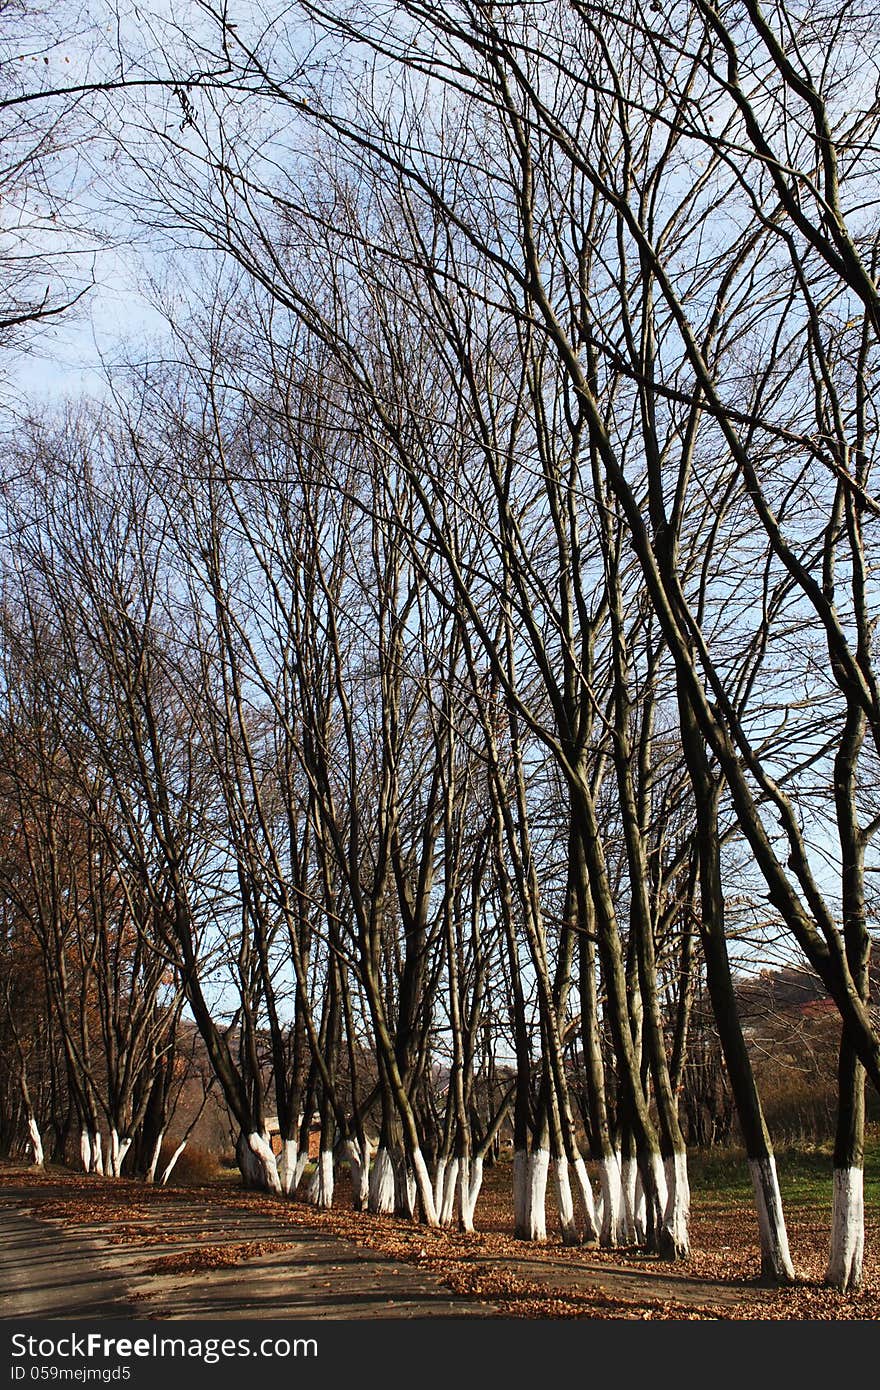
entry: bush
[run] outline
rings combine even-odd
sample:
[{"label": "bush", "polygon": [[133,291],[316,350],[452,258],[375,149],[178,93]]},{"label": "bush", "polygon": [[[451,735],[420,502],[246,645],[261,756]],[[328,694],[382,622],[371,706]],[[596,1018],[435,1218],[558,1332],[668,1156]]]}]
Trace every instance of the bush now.
[{"label": "bush", "polygon": [[[216,1181],[220,1174],[220,1167],[218,1155],[201,1145],[188,1143],[176,1163],[169,1179],[169,1183],[202,1184]],[[167,1142],[163,1144],[157,1172],[160,1176],[176,1148],[176,1143]]]}]

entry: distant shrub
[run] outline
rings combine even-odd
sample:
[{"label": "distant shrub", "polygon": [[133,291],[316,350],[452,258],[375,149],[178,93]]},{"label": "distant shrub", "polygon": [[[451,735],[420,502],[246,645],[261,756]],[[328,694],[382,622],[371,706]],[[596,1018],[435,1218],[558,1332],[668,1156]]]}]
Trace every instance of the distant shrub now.
[{"label": "distant shrub", "polygon": [[[201,1145],[189,1143],[176,1162],[168,1183],[199,1184],[208,1183],[216,1180],[220,1172],[219,1158],[217,1154]],[[160,1175],[173,1154],[176,1144],[168,1143],[163,1145],[158,1171]]]}]

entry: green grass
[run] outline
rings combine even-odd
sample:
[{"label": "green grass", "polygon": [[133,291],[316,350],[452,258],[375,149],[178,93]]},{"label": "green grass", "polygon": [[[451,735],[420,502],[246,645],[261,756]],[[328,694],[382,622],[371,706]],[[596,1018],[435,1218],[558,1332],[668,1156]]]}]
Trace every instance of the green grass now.
[{"label": "green grass", "polygon": [[[830,1202],[833,1169],[832,1148],[831,1144],[817,1148],[787,1147],[777,1150],[776,1159],[782,1196],[787,1205],[825,1205]],[[723,1149],[691,1153],[689,1160],[689,1173],[692,1190],[697,1194],[719,1200],[741,1198],[752,1193],[745,1154],[740,1150]],[[865,1159],[865,1205],[880,1208],[880,1133],[875,1130],[866,1138]]]}]

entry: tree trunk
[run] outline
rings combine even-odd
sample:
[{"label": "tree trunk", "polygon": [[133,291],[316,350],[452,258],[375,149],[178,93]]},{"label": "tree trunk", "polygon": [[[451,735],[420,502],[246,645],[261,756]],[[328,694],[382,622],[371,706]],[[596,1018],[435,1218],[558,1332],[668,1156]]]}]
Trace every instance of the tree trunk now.
[{"label": "tree trunk", "polygon": [[332,1205],[334,1186],[334,1172],[333,1151],[322,1146],[317,1157],[315,1169],[308,1191],[307,1199],[309,1204],[324,1209],[330,1209]]},{"label": "tree trunk", "polygon": [[33,1158],[33,1166],[39,1168],[43,1168],[44,1164],[44,1154],[42,1141],[38,1124],[32,1113],[28,1118],[28,1125],[29,1137]]},{"label": "tree trunk", "polygon": [[168,1182],[179,1158],[186,1148],[187,1140],[183,1139],[177,1146],[173,1152],[169,1161],[163,1170],[160,1181],[160,1186],[165,1186]]},{"label": "tree trunk", "polygon": [[834,1158],[832,1218],[830,1250],[825,1283],[844,1292],[858,1290],[861,1285],[864,1247],[863,1157],[864,1147],[865,1073],[845,1033],[841,1038],[838,1069],[839,1085],[839,1103]]},{"label": "tree trunk", "polygon": [[154,1184],[164,1135],[164,1131],[160,1130],[156,1135],[146,1168],[144,1181],[148,1184]]},{"label": "tree trunk", "polygon": [[718,784],[713,781],[697,724],[685,696],[680,689],[679,707],[683,744],[696,802],[696,836],[700,875],[701,909],[700,933],[703,946],[709,992],[746,1151],[754,1190],[759,1227],[762,1275],[776,1284],[789,1284],[794,1278],[773,1153],[741,1025],[724,932],[724,896],[721,878],[720,849],[717,820]]},{"label": "tree trunk", "polygon": [[236,1145],[236,1154],[239,1167],[245,1186],[260,1189],[281,1195],[282,1189],[276,1159],[267,1135],[252,1131],[246,1135],[241,1132]]},{"label": "tree trunk", "polygon": [[375,1214],[393,1214],[395,1207],[395,1191],[394,1166],[388,1149],[380,1142],[373,1164],[369,1182],[368,1207],[369,1211]]}]

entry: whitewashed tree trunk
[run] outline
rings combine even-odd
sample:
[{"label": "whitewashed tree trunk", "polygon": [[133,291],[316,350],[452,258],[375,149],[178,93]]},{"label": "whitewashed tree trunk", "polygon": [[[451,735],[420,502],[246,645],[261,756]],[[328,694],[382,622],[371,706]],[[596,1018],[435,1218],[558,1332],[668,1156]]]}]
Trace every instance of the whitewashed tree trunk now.
[{"label": "whitewashed tree trunk", "polygon": [[552,1159],[552,1165],[563,1244],[570,1246],[579,1244],[579,1233],[575,1217],[568,1168],[568,1160],[562,1156]]},{"label": "whitewashed tree trunk", "polygon": [[33,1157],[33,1166],[41,1169],[44,1165],[44,1152],[39,1127],[34,1115],[28,1117],[28,1123],[29,1139]]},{"label": "whitewashed tree trunk", "polygon": [[155,1141],[145,1175],[145,1182],[148,1184],[154,1184],[164,1135],[164,1131],[160,1131]]},{"label": "whitewashed tree trunk", "polygon": [[767,1158],[749,1160],[749,1168],[754,1190],[758,1220],[763,1274],[777,1282],[790,1282],[795,1278],[791,1260],[775,1162],[772,1154]]},{"label": "whitewashed tree trunk", "polygon": [[367,1210],[369,1199],[370,1157],[369,1142],[365,1139],[363,1151],[356,1140],[348,1139],[346,1146],[351,1175],[353,1203],[354,1209],[361,1211]]},{"label": "whitewashed tree trunk", "polygon": [[118,1172],[117,1176],[122,1176],[122,1166],[132,1143],[132,1138],[127,1136],[120,1141],[120,1147],[118,1159]]},{"label": "whitewashed tree trunk", "polygon": [[547,1237],[546,1224],[546,1191],[550,1159],[549,1150],[542,1148],[531,1152],[529,1156],[528,1209],[526,1227],[528,1240],[539,1243],[545,1242]]},{"label": "whitewashed tree trunk", "polygon": [[596,1247],[599,1242],[599,1227],[592,1188],[584,1159],[579,1156],[575,1159],[573,1166],[576,1189],[583,1214],[584,1222],[583,1242],[589,1247]]},{"label": "whitewashed tree trunk", "polygon": [[864,1215],[863,1170],[861,1166],[835,1169],[833,1179],[833,1201],[830,1251],[825,1282],[843,1292],[859,1290],[862,1280],[864,1245]]},{"label": "whitewashed tree trunk", "polygon": [[[438,1210],[439,1222],[441,1226],[447,1226],[451,1224],[454,1215],[456,1192],[460,1168],[460,1160],[454,1156],[445,1167],[444,1183]],[[460,1170],[466,1174],[466,1164]]]},{"label": "whitewashed tree trunk", "polygon": [[438,1225],[438,1220],[428,1168],[420,1149],[416,1148],[413,1152],[411,1160],[411,1168],[416,1190],[428,1225],[434,1227]]},{"label": "whitewashed tree trunk", "polygon": [[104,1177],[104,1165],[102,1149],[102,1139],[99,1131],[94,1131],[91,1136],[91,1151],[92,1171]]},{"label": "whitewashed tree trunk", "polygon": [[600,1242],[604,1248],[616,1248],[619,1243],[626,1243],[627,1234],[619,1154],[615,1153],[607,1157],[603,1157],[599,1162],[599,1175],[601,1199],[601,1219]]},{"label": "whitewashed tree trunk", "polygon": [[437,1162],[434,1176],[433,1189],[435,1207],[438,1211],[442,1208],[446,1168],[448,1161],[446,1157],[441,1156]]},{"label": "whitewashed tree trunk", "polygon": [[513,1163],[513,1191],[515,1234],[518,1238],[528,1238],[529,1186],[529,1155],[526,1149],[517,1149],[514,1154]]},{"label": "whitewashed tree trunk", "polygon": [[255,1185],[265,1190],[281,1195],[281,1186],[276,1159],[268,1136],[254,1131],[247,1135],[247,1150],[253,1158],[252,1174]]},{"label": "whitewashed tree trunk", "polygon": [[681,1150],[665,1160],[665,1175],[667,1191],[667,1198],[664,1216],[664,1224],[673,1244],[676,1259],[686,1259],[689,1255],[689,1235],[690,1193],[686,1152]]},{"label": "whitewashed tree trunk", "polygon": [[83,1171],[87,1173],[91,1172],[91,1139],[88,1131],[84,1128],[81,1132],[80,1150],[81,1162]]},{"label": "whitewashed tree trunk", "polygon": [[242,1175],[248,1185],[281,1196],[282,1190],[277,1161],[268,1134],[252,1131],[246,1136],[241,1134],[237,1146],[237,1156]]},{"label": "whitewashed tree trunk", "polygon": [[296,1139],[285,1138],[281,1142],[281,1153],[279,1157],[278,1170],[282,1193],[287,1196],[291,1196],[295,1190],[298,1158],[298,1144]]},{"label": "whitewashed tree trunk", "polygon": [[130,1136],[121,1139],[115,1127],[110,1130],[109,1169],[111,1177],[120,1178],[123,1162],[132,1142]]},{"label": "whitewashed tree trunk", "polygon": [[180,1156],[186,1148],[187,1140],[183,1139],[175,1149],[161,1176],[160,1185],[165,1186],[167,1183]]},{"label": "whitewashed tree trunk", "polygon": [[484,1158],[479,1155],[472,1159],[469,1187],[469,1209],[472,1222],[476,1205],[481,1191],[484,1174]]},{"label": "whitewashed tree trunk", "polygon": [[375,1214],[392,1214],[395,1206],[395,1187],[393,1163],[387,1148],[381,1146],[377,1151],[370,1176],[368,1210]]},{"label": "whitewashed tree trunk", "polygon": [[462,1163],[459,1170],[459,1225],[463,1232],[470,1233],[474,1232],[474,1213],[477,1200],[481,1189],[483,1176],[483,1158],[478,1156],[471,1160],[469,1172],[467,1164]]},{"label": "whitewashed tree trunk", "polygon": [[[417,1191],[414,1174],[410,1162],[402,1153],[398,1158],[395,1173],[395,1213],[410,1220],[414,1219],[416,1211]],[[433,1188],[430,1196],[433,1203]]]},{"label": "whitewashed tree trunk", "polygon": [[332,1207],[334,1184],[333,1150],[321,1148],[317,1158],[314,1172],[309,1187],[307,1197],[308,1203],[319,1208],[328,1209]]},{"label": "whitewashed tree trunk", "polygon": [[623,1212],[626,1244],[635,1244],[643,1242],[646,1234],[645,1225],[644,1196],[635,1156],[627,1155],[621,1159],[621,1176],[623,1203]]}]

